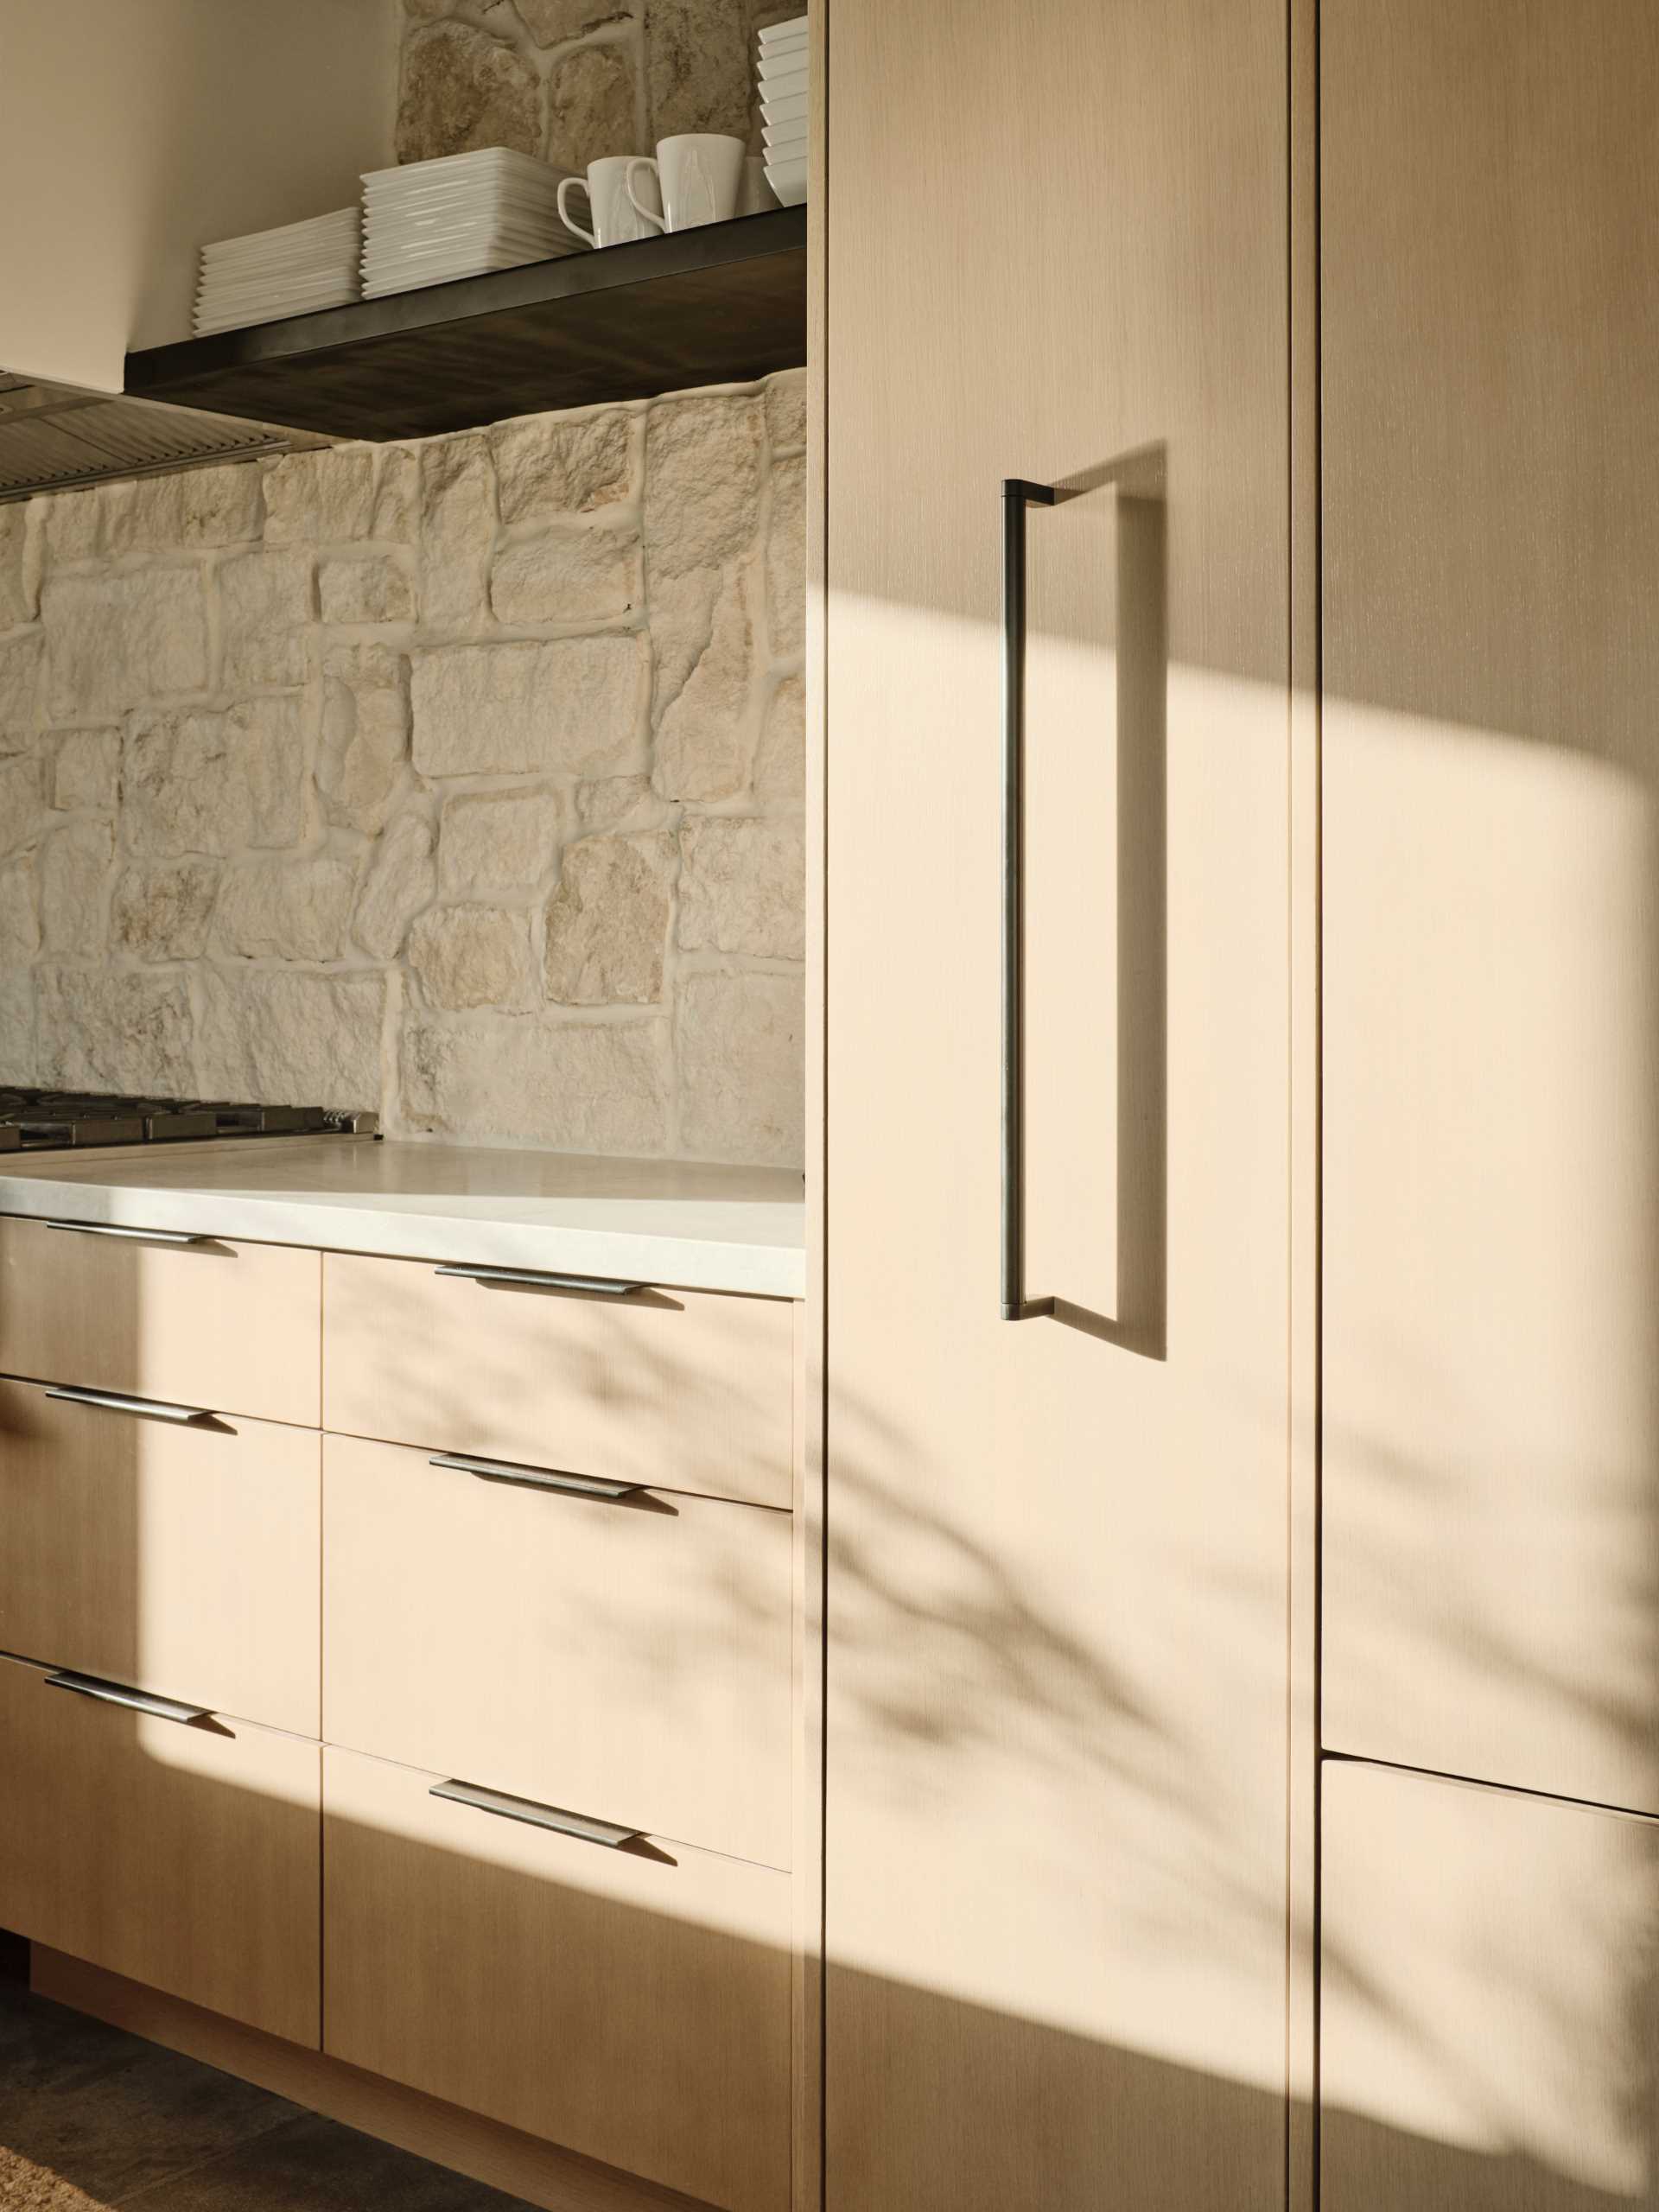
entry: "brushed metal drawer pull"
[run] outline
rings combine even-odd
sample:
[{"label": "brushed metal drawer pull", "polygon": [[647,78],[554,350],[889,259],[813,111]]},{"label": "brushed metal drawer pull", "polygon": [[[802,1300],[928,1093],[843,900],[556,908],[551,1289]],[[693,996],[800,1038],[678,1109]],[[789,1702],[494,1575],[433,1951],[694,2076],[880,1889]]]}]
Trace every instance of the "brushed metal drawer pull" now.
[{"label": "brushed metal drawer pull", "polygon": [[607,1480],[454,1453],[431,1455],[428,1464],[434,1467],[467,1472],[481,1478],[608,1499],[619,1499],[639,1493],[645,1486],[638,1483]]},{"label": "brushed metal drawer pull", "polygon": [[111,1681],[68,1670],[60,1670],[45,1676],[45,1687],[64,1690],[98,1701],[133,1710],[143,1714],[186,1726],[196,1725],[212,1717],[208,1709],[137,1690]]},{"label": "brushed metal drawer pull", "polygon": [[445,1265],[436,1267],[434,1273],[439,1276],[470,1280],[486,1283],[499,1282],[539,1287],[579,1290],[607,1296],[624,1297],[648,1287],[645,1284],[548,1272],[490,1266]]},{"label": "brushed metal drawer pull", "polygon": [[643,1832],[636,1828],[622,1827],[531,1801],[486,1789],[453,1778],[432,1786],[429,1796],[613,1849],[639,1840]]},{"label": "brushed metal drawer pull", "polygon": [[44,1224],[48,1229],[63,1232],[179,1246],[188,1246],[209,1243],[213,1239],[200,1233],[160,1229],[147,1229],[116,1224],[67,1220],[48,1219]]},{"label": "brushed metal drawer pull", "polygon": [[207,1409],[74,1386],[54,1386],[45,1389],[43,1395],[51,1399],[185,1425],[211,1421],[213,1417]]}]

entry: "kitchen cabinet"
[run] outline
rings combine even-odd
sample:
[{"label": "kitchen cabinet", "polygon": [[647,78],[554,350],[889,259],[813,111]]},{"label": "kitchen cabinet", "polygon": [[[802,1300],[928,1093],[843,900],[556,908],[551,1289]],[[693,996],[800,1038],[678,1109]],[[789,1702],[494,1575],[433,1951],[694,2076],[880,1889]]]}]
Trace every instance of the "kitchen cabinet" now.
[{"label": "kitchen cabinet", "polygon": [[1659,231],[1659,16],[1643,0],[1563,11],[1545,1],[1326,0],[1323,10],[1325,1060],[1324,1732],[1332,1749],[1649,1810],[1659,1809],[1659,1627],[1652,1567],[1659,1529],[1659,912],[1655,904],[1659,467],[1651,369],[1659,321],[1653,275]]},{"label": "kitchen cabinet", "polygon": [[239,1419],[181,1423],[53,1396],[44,1386],[0,1381],[0,1649],[168,1695],[187,1694],[227,1713],[313,1738],[319,1727],[321,1441],[315,1431]]},{"label": "kitchen cabinet", "polygon": [[[834,0],[829,13],[823,651],[827,872],[826,2193],[834,2212],[1094,2212],[1103,2203],[1265,2212],[1287,2190],[1288,1577],[1293,1282],[1292,776],[1287,15],[1270,0],[969,4],[938,16],[871,0]],[[1026,507],[1025,1176],[1010,1192],[1000,1181],[1003,530],[1004,479],[1061,486],[1072,497]],[[998,1220],[1023,1192],[1027,1319],[1003,1319]]]},{"label": "kitchen cabinet", "polygon": [[780,2212],[789,2203],[791,1934],[788,1875],[677,1846],[614,1850],[430,1795],[437,1777],[331,1748],[325,1754],[325,2050],[339,2057],[735,2212]]},{"label": "kitchen cabinet", "polygon": [[[320,1770],[317,1743],[236,1720],[162,1719],[54,1687],[49,1670],[0,1658],[0,1768],[6,1783],[0,1814],[0,1918],[29,1938],[296,2043],[316,2048],[319,2038]],[[189,1685],[175,1684],[173,1697],[190,1700]]]},{"label": "kitchen cabinet", "polygon": [[1659,1933],[1659,1826],[1650,1820],[1353,1763],[1327,1763],[1324,1795],[1321,2204],[1325,2212],[1593,2212],[1596,2207],[1659,2205],[1651,2139],[1655,1936]]}]

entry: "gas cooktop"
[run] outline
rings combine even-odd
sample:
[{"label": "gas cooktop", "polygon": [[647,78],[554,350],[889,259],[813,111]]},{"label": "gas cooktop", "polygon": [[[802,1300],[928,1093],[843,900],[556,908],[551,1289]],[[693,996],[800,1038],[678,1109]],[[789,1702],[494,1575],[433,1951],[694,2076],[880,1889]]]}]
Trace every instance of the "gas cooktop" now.
[{"label": "gas cooktop", "polygon": [[290,1135],[374,1135],[378,1125],[375,1115],[311,1108],[51,1091],[0,1087],[0,1154],[160,1141]]}]

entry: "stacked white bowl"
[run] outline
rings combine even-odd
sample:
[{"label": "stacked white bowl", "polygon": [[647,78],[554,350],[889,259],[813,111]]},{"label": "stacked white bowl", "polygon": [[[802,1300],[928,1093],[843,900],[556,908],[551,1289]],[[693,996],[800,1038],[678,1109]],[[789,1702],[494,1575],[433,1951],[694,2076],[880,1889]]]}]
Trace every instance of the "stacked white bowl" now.
[{"label": "stacked white bowl", "polygon": [[356,206],[289,225],[203,245],[193,321],[199,334],[308,313],[351,302],[359,296],[359,213]]},{"label": "stacked white bowl", "polygon": [[785,205],[797,205],[806,200],[808,166],[808,17],[804,15],[760,30],[758,71],[761,102],[766,179],[777,198]]},{"label": "stacked white bowl", "polygon": [[556,198],[563,173],[529,156],[505,148],[489,148],[364,175],[363,293],[370,297],[461,278],[582,250],[560,219]]}]

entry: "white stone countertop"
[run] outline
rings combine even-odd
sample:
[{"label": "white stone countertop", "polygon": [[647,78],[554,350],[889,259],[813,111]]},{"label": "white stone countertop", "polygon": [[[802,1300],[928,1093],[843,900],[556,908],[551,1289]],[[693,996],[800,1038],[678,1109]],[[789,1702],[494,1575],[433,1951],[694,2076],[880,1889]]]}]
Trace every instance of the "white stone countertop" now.
[{"label": "white stone countertop", "polygon": [[805,1294],[804,1204],[802,1177],[791,1171],[340,1136],[219,1140],[0,1158],[0,1213],[92,1222],[437,1261],[512,1266],[787,1298]]}]

